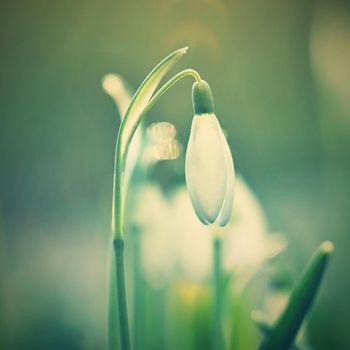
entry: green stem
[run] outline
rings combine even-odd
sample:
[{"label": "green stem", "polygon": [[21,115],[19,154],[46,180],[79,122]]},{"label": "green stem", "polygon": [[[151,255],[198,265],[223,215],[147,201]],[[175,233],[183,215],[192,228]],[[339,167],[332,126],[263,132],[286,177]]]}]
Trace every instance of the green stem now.
[{"label": "green stem", "polygon": [[142,277],[140,267],[140,257],[141,253],[140,244],[140,232],[138,227],[134,226],[132,229],[133,235],[133,330],[134,350],[138,350],[142,349],[142,344],[143,338],[142,334],[143,328],[143,308]]},{"label": "green stem", "polygon": [[117,288],[117,296],[119,316],[120,339],[121,349],[124,350],[130,350],[130,340],[129,333],[128,318],[126,298],[125,274],[124,267],[124,239],[116,239],[113,241],[114,245],[115,258],[116,266],[116,274],[117,282],[116,280]]},{"label": "green stem", "polygon": [[108,275],[108,281],[109,285],[108,290],[109,295],[108,310],[108,350],[120,350],[120,337],[119,316],[118,302],[116,296],[117,296],[116,267],[116,262],[114,250],[111,246],[109,251],[110,253],[108,259],[109,268]]},{"label": "green stem", "polygon": [[214,262],[213,266],[214,288],[214,315],[213,322],[214,320],[213,339],[213,350],[220,350],[224,349],[224,343],[222,327],[222,313],[223,293],[222,289],[221,258],[221,240],[219,237],[215,237],[213,243]]},{"label": "green stem", "polygon": [[155,301],[155,323],[157,331],[157,347],[160,349],[166,349],[166,318],[165,318],[167,310],[166,307],[166,294],[167,290],[165,286],[156,291],[155,296],[157,298]]}]

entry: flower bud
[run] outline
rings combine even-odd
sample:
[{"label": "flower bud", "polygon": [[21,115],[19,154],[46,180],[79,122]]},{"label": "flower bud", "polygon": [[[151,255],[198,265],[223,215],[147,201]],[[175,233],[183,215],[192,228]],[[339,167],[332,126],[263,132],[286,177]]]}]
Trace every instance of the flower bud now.
[{"label": "flower bud", "polygon": [[209,85],[206,81],[202,80],[197,82],[196,81],[193,85],[192,90],[192,96],[194,113],[195,115],[199,115],[209,113],[213,113],[214,111],[214,106],[213,97],[210,86]]},{"label": "flower bud", "polygon": [[199,81],[194,84],[192,89],[194,113],[189,141],[186,154],[186,180],[187,186],[194,209],[200,221],[206,225],[214,223],[220,226],[225,226],[230,220],[232,213],[233,200],[234,168],[232,156],[228,144],[218,121],[213,111],[213,99],[209,85],[204,81]]}]

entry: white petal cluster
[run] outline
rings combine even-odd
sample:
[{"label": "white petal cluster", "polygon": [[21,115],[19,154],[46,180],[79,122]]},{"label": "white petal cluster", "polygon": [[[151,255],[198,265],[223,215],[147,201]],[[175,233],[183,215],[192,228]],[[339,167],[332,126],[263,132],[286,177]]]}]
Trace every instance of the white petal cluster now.
[{"label": "white petal cluster", "polygon": [[233,198],[234,191],[233,187],[234,183],[234,168],[232,156],[227,142],[216,116],[212,112],[194,116],[188,145],[186,155],[186,181],[191,200],[196,213],[201,222],[205,224],[216,224],[223,227],[229,223],[232,214]]}]

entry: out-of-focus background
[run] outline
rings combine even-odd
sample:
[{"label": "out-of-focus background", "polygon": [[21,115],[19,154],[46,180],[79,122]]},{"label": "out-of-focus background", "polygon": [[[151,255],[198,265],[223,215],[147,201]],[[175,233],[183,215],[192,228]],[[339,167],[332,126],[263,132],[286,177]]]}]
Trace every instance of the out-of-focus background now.
[{"label": "out-of-focus background", "polygon": [[[218,0],[126,1],[77,1],[13,0],[0,2],[1,37],[0,150],[0,176],[1,340],[3,349],[102,349],[104,342],[106,290],[105,264],[109,229],[114,147],[119,119],[114,103],[101,89],[101,77],[110,72],[120,73],[133,87],[137,87],[152,67],[167,54],[180,47],[190,45],[190,51],[176,68],[195,67],[210,84],[214,93],[217,114],[228,135],[236,166],[260,201],[272,231],[283,232],[289,242],[288,249],[281,258],[293,278],[299,274],[308,257],[321,241],[329,239],[335,242],[336,250],[309,321],[309,340],[315,349],[350,349],[349,255],[350,239],[349,221],[350,203],[350,2],[337,0],[239,1]],[[181,82],[162,98],[147,118],[148,122],[170,121],[177,127],[179,140],[186,145],[189,134],[192,112],[190,93],[191,83],[189,79]],[[153,176],[164,188],[184,177],[182,172],[173,177],[163,162]],[[259,305],[250,305],[247,312]]]}]

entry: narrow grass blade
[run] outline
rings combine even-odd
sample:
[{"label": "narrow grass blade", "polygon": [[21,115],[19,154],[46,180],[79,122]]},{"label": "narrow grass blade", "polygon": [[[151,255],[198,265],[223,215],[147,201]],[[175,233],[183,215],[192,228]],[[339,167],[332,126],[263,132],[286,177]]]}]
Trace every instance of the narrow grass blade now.
[{"label": "narrow grass blade", "polygon": [[[251,317],[253,321],[258,328],[265,336],[269,336],[271,333],[273,329],[273,325],[270,324],[267,320],[264,314],[261,310],[253,310],[251,314]],[[303,348],[298,345],[295,344],[291,345],[290,350],[303,350]]]},{"label": "narrow grass blade", "polygon": [[292,291],[287,306],[277,322],[273,327],[270,333],[266,335],[260,347],[261,350],[280,350],[289,349],[292,345],[304,318],[308,311],[313,301],[321,281],[330,256],[333,250],[333,244],[327,241],[320,246],[314,254],[303,272],[301,277]]}]

